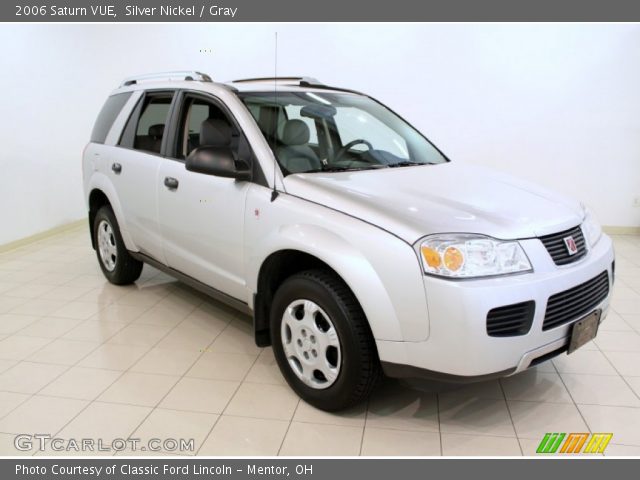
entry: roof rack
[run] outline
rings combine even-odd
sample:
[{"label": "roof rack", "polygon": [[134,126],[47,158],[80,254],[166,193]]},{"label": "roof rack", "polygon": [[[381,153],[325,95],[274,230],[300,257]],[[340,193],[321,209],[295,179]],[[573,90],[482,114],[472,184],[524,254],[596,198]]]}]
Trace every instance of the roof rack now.
[{"label": "roof rack", "polygon": [[318,80],[312,77],[305,77],[307,76],[299,77],[292,76],[290,77],[265,77],[251,78],[234,80],[230,83],[251,83],[278,82],[290,84],[296,84],[302,86],[323,86],[324,84]]},{"label": "roof rack", "polygon": [[358,94],[362,95],[364,94],[356,90],[355,90],[327,85],[312,77],[260,77],[256,78],[251,78],[234,80],[229,83],[231,88],[233,83],[254,83],[279,82],[290,85],[298,85],[302,87],[311,87],[324,90]]},{"label": "roof rack", "polygon": [[212,78],[207,74],[195,71],[171,71],[169,72],[163,72],[148,74],[125,78],[121,84],[121,87],[133,85],[141,82],[165,80],[169,81],[174,80],[199,81],[206,82],[212,82]]}]

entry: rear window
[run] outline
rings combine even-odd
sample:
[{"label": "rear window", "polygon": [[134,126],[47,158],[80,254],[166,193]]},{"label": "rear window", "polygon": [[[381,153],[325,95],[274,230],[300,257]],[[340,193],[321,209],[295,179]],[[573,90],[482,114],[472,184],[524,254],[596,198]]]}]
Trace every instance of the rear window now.
[{"label": "rear window", "polygon": [[127,92],[113,95],[109,97],[102,108],[98,116],[91,135],[90,141],[96,143],[104,143],[113,123],[127,101],[131,97],[131,92]]}]

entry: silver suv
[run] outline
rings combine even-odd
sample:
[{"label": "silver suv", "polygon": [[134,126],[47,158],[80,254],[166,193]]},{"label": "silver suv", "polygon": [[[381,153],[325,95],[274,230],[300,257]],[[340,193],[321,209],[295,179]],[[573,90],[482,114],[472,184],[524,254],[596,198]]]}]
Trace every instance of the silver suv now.
[{"label": "silver suv", "polygon": [[199,72],[176,72],[128,78],[107,98],[84,153],[83,175],[93,243],[103,273],[112,284],[129,284],[137,279],[145,262],[252,316],[256,341],[259,346],[272,345],[281,371],[292,388],[309,403],[326,410],[343,409],[367,397],[381,376],[436,378],[459,382],[514,374],[556,355],[570,353],[592,339],[607,312],[614,270],[613,244],[581,203],[508,175],[453,162],[419,132],[386,106],[362,93],[325,85],[311,78],[268,78],[219,83]]}]

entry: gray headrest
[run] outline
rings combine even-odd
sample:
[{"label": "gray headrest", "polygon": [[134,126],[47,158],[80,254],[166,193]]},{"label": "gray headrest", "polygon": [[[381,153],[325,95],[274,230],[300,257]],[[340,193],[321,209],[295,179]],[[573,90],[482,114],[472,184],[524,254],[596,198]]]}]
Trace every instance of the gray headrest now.
[{"label": "gray headrest", "polygon": [[232,131],[229,123],[225,120],[209,118],[202,122],[200,133],[200,145],[215,146],[221,147],[230,145],[232,135]]},{"label": "gray headrest", "polygon": [[148,131],[148,135],[155,138],[160,138],[163,136],[165,124],[154,124],[149,127]]},{"label": "gray headrest", "polygon": [[287,145],[290,146],[300,145],[308,143],[310,136],[310,132],[309,128],[305,122],[299,119],[292,119],[285,122],[282,138],[282,142]]}]

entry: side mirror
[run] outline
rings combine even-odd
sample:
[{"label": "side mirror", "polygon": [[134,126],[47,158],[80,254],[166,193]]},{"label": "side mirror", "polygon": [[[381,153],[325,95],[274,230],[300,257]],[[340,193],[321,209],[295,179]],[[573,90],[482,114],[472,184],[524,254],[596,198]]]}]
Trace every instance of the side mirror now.
[{"label": "side mirror", "polygon": [[234,160],[233,151],[228,147],[224,147],[202,146],[195,149],[187,156],[185,166],[187,170],[203,174],[235,179],[241,181],[251,180],[251,171],[249,166],[243,161],[238,161]]}]

